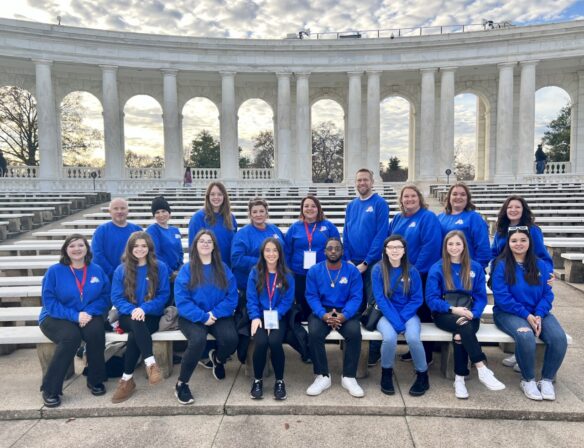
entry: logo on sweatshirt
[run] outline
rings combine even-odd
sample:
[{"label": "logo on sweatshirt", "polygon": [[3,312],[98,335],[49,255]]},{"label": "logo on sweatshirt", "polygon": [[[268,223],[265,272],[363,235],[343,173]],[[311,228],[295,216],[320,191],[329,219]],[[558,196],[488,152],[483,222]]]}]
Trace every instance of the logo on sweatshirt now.
[{"label": "logo on sweatshirt", "polygon": [[98,278],[94,276],[92,276],[90,280],[90,282],[91,284],[100,283],[100,282],[99,278]]},{"label": "logo on sweatshirt", "polygon": [[175,234],[175,239],[181,239],[181,235],[179,234]]},{"label": "logo on sweatshirt", "polygon": [[411,228],[415,228],[416,226],[416,222],[414,221],[407,227]]},{"label": "logo on sweatshirt", "polygon": [[474,271],[471,270],[469,275],[471,279],[472,278],[475,278],[476,275]]},{"label": "logo on sweatshirt", "polygon": [[459,219],[453,224],[460,225],[464,224],[464,223],[463,219]]},{"label": "logo on sweatshirt", "polygon": [[348,280],[347,277],[344,276],[340,279],[339,284],[348,284]]},{"label": "logo on sweatshirt", "polygon": [[320,231],[322,232],[326,232],[328,230],[326,226],[324,224],[322,227],[321,225]]},{"label": "logo on sweatshirt", "polygon": [[274,233],[273,238],[278,239],[279,239],[279,237],[276,233],[275,235]]},{"label": "logo on sweatshirt", "polygon": [[366,213],[370,213],[374,211],[373,206],[370,205],[365,211]]}]

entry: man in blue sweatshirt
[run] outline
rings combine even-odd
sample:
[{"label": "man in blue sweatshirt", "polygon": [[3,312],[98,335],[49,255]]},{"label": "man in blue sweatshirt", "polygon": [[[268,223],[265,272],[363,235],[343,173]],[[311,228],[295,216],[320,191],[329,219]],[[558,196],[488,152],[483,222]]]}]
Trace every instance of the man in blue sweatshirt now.
[{"label": "man in blue sweatshirt", "polygon": [[331,386],[331,382],[325,347],[325,339],[332,330],[338,331],[345,340],[342,385],[353,397],[364,397],[364,392],[357,382],[356,377],[362,338],[358,311],[362,300],[362,278],[357,268],[343,259],[343,245],[338,238],[333,237],[328,239],[325,248],[326,260],[311,267],[308,271],[306,285],[306,299],[312,310],[308,324],[311,356],[316,377],[313,383],[306,391],[307,395],[315,396],[320,394]]},{"label": "man in blue sweatshirt", "polygon": [[93,261],[101,267],[111,281],[115,270],[121,262],[121,257],[124,251],[127,241],[132,233],[143,230],[138,225],[128,222],[127,219],[129,211],[128,202],[122,198],[115,198],[110,202],[109,211],[112,220],[98,226],[93,235],[91,246],[93,254]]}]

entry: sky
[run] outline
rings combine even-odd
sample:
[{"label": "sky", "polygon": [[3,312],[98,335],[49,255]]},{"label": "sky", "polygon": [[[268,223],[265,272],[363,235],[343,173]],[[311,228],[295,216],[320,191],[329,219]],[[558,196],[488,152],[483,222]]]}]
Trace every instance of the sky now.
[{"label": "sky", "polygon": [[[63,25],[131,32],[236,38],[283,38],[287,34],[310,28],[312,33],[321,32],[478,24],[485,18],[496,22],[509,21],[519,26],[584,19],[584,0],[402,0],[301,0],[176,0],[172,1],[154,0],[13,0],[1,2],[0,17],[56,24],[58,15]],[[163,141],[161,107],[154,99],[142,96],[131,99],[125,106],[126,149],[153,155],[162,153]],[[397,156],[407,165],[409,104],[404,99],[394,97],[381,102],[381,161],[385,162],[392,156]],[[253,145],[253,136],[263,130],[272,130],[272,110],[262,100],[248,100],[238,112],[240,145],[247,153]],[[183,140],[186,146],[200,130],[205,129],[219,137],[218,110],[207,99],[192,99],[183,110]],[[455,98],[455,142],[472,158],[476,117],[476,96],[467,94]],[[568,95],[559,88],[545,88],[536,93],[536,132],[534,147],[541,138],[547,124],[568,101]],[[342,114],[331,101],[315,103],[312,111],[313,125],[321,121],[333,120],[342,129]],[[101,112],[88,101],[86,122],[93,127],[102,128]],[[95,158],[103,158],[103,149],[95,154]]]}]

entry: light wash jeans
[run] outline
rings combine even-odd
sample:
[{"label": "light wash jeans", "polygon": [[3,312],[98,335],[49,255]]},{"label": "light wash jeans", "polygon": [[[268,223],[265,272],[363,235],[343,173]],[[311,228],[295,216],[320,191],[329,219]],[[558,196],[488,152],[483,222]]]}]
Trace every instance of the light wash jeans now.
[{"label": "light wash jeans", "polygon": [[[420,339],[421,324],[418,316],[415,315],[406,322],[405,337],[411,353],[414,367],[417,372],[423,372],[427,371],[427,365],[425,353],[423,345]],[[382,333],[383,339],[381,346],[381,364],[382,368],[393,368],[397,344],[397,339],[398,335],[391,324],[385,317],[381,317],[377,325],[377,330]]]},{"label": "light wash jeans", "polygon": [[[498,328],[513,338],[515,342],[515,356],[520,368],[523,379],[527,381],[534,380],[535,376],[536,341],[535,335],[530,326],[527,320],[513,314],[502,312],[498,312],[494,314],[494,322]],[[567,339],[564,331],[556,318],[551,314],[548,315],[542,319],[542,330],[539,338],[545,343],[546,347],[541,375],[541,379],[549,380],[553,380],[563,361],[567,348]],[[528,328],[530,331],[517,331],[521,328]]]}]

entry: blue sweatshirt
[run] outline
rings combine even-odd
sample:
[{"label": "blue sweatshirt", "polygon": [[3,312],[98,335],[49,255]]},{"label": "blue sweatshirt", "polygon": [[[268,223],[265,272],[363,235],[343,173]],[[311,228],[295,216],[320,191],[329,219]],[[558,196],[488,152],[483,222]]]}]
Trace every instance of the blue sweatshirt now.
[{"label": "blue sweatshirt", "polygon": [[236,307],[238,302],[238,295],[235,278],[230,270],[224,262],[224,267],[227,278],[228,285],[226,289],[221,289],[213,284],[214,273],[211,265],[204,265],[203,270],[205,282],[191,290],[189,289],[190,277],[190,263],[186,263],[180,270],[175,282],[175,300],[179,315],[180,316],[193,322],[205,323],[210,318],[209,311],[218,319],[233,316]]},{"label": "blue sweatshirt", "polygon": [[[68,265],[57,263],[47,270],[42,281],[42,308],[39,318],[39,324],[48,316],[57,319],[68,320],[75,323],[79,323],[79,313],[83,311],[92,316],[104,315],[111,307],[110,296],[110,283],[109,279],[100,266],[91,262],[87,267],[86,281],[83,290],[83,300],[81,300],[77,284]],[[73,269],[80,284],[83,280],[83,269]]]},{"label": "blue sweatshirt", "polygon": [[443,299],[443,293],[448,292],[463,291],[471,294],[474,301],[471,311],[475,319],[480,318],[487,303],[486,285],[484,271],[481,265],[473,260],[471,260],[471,268],[470,275],[472,283],[472,290],[465,290],[459,277],[461,268],[460,264],[451,263],[451,269],[454,286],[454,290],[447,291],[442,266],[442,260],[439,261],[433,265],[429,272],[426,284],[426,303],[432,312],[443,313],[448,313],[450,306],[447,301]]},{"label": "blue sweatshirt", "polygon": [[388,232],[389,207],[383,198],[375,192],[372,196],[365,200],[356,198],[347,205],[343,232],[344,250],[344,259],[359,262],[366,261],[370,266],[381,259],[383,244]]},{"label": "blue sweatshirt", "polygon": [[[549,272],[553,272],[553,262],[551,257],[544,244],[543,235],[541,230],[538,226],[534,225],[529,227],[529,229],[533,244],[533,247],[536,257],[544,261],[547,266]],[[507,242],[507,234],[502,235],[496,232],[491,246],[491,254],[493,260],[499,256],[503,251]]]},{"label": "blue sweatshirt", "polygon": [[510,313],[526,319],[529,314],[544,317],[550,313],[554,296],[551,288],[547,283],[551,272],[543,260],[537,259],[537,265],[539,272],[539,285],[530,285],[525,281],[523,268],[519,264],[515,263],[515,274],[516,280],[515,285],[511,286],[505,283],[505,262],[501,261],[496,263],[492,277],[493,278],[492,287],[495,302],[494,311],[495,313],[500,311]]},{"label": "blue sweatshirt", "polygon": [[416,268],[412,266],[409,267],[409,275],[410,277],[408,295],[404,294],[404,284],[403,279],[397,282],[402,273],[402,268],[394,268],[391,270],[390,283],[393,292],[390,298],[385,295],[383,280],[383,276],[380,264],[376,264],[372,271],[372,287],[375,300],[384,317],[388,320],[396,332],[400,333],[405,331],[406,328],[405,323],[416,314],[417,310],[423,303],[423,290],[420,276]]},{"label": "blue sweatshirt", "polygon": [[154,243],[156,258],[162,261],[170,268],[169,275],[173,272],[179,270],[184,263],[183,259],[184,253],[182,246],[181,236],[180,231],[177,227],[171,226],[167,229],[155,223],[147,227],[146,231],[152,238]]},{"label": "blue sweatshirt", "polygon": [[[358,269],[352,264],[343,261],[340,270],[330,270],[330,278],[327,272],[326,260],[315,265],[308,270],[305,297],[313,312],[317,317],[321,319],[327,311],[324,307],[331,308],[336,308],[340,313],[341,311],[348,320],[356,314],[360,307],[363,299],[363,284],[361,275]],[[331,286],[331,279],[336,280],[334,289]]]},{"label": "blue sweatshirt", "polygon": [[[288,249],[288,265],[293,272],[297,274],[306,275],[308,270],[303,268],[304,264],[304,252],[309,250],[309,244],[304,221],[296,221],[289,228],[285,236],[286,245]],[[312,242],[310,250],[316,252],[316,262],[318,263],[325,260],[324,249],[328,238],[333,237],[340,238],[338,230],[329,220],[309,224],[307,223],[309,235],[312,233]]]},{"label": "blue sweatshirt", "polygon": [[141,308],[146,315],[161,316],[164,312],[164,308],[170,296],[169,275],[169,269],[165,263],[158,261],[158,286],[155,297],[145,303],[144,299],[148,292],[148,266],[138,266],[136,272],[136,287],[135,294],[136,304],[132,303],[125,295],[124,290],[125,266],[122,264],[116,268],[112,282],[111,299],[113,304],[122,315],[131,315],[135,308]]},{"label": "blue sweatshirt", "polygon": [[[286,277],[288,284],[288,288],[284,294],[281,293],[281,280],[276,285],[276,289],[272,298],[271,309],[267,288],[263,288],[258,296],[256,285],[258,273],[257,268],[253,268],[248,279],[246,296],[249,319],[263,318],[263,311],[272,309],[277,310],[280,321],[290,309],[293,303],[295,286],[293,274],[288,273]],[[275,274],[269,274],[269,285],[271,289]]]},{"label": "blue sweatshirt", "polygon": [[415,266],[420,273],[427,273],[433,264],[440,259],[442,239],[441,235],[440,224],[435,214],[429,210],[421,208],[418,212],[410,216],[406,216],[402,213],[396,214],[389,225],[389,235],[400,235],[407,241],[407,247],[408,261]]},{"label": "blue sweatshirt", "polygon": [[125,227],[119,227],[110,221],[97,227],[92,237],[92,243],[93,261],[101,267],[111,280],[113,276],[114,271],[121,262],[121,258],[130,235],[134,232],[143,230],[142,228],[132,223],[128,222]]},{"label": "blue sweatshirt", "polygon": [[212,227],[206,220],[204,210],[200,210],[192,216],[189,223],[188,236],[189,249],[190,248],[195,237],[198,232],[203,229],[207,229],[212,230],[216,237],[219,245],[222,259],[223,262],[230,266],[231,266],[231,249],[233,237],[237,231],[237,223],[234,215],[231,213],[232,223],[232,230],[228,230],[224,224],[223,216],[219,213],[215,213],[215,223]]},{"label": "blue sweatshirt", "polygon": [[287,253],[285,240],[281,231],[273,224],[266,223],[266,228],[262,230],[257,228],[251,224],[246,225],[237,232],[234,237],[231,252],[231,263],[237,282],[237,286],[240,290],[245,291],[247,287],[247,281],[252,268],[256,265],[259,259],[259,250],[264,240],[269,237],[275,237],[281,242],[285,254]]},{"label": "blue sweatshirt", "polygon": [[472,260],[476,261],[484,268],[487,266],[491,258],[491,254],[488,227],[481,215],[475,211],[464,211],[455,215],[451,214],[441,213],[438,217],[442,230],[442,241],[447,233],[453,230],[459,230],[463,232],[466,238],[468,244],[469,254]]}]

